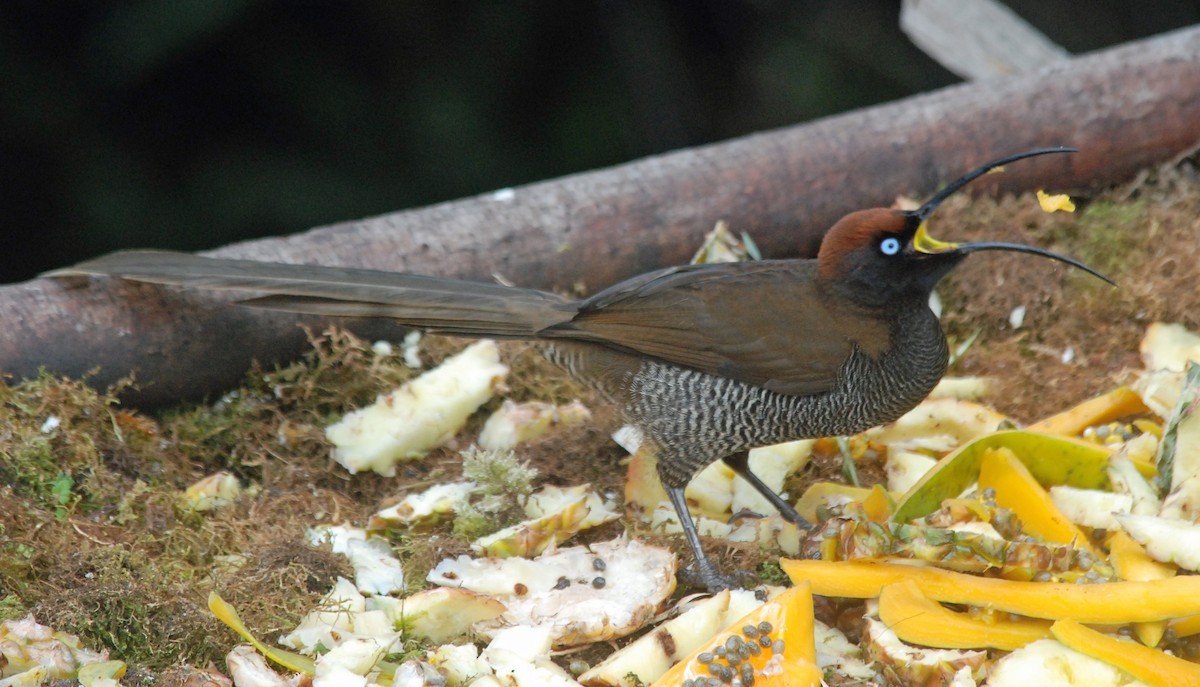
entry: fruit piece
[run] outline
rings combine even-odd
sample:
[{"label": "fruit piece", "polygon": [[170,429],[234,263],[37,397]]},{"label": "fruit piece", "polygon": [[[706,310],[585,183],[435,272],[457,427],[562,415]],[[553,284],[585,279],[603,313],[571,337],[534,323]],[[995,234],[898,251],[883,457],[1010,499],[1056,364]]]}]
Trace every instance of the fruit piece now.
[{"label": "fruit piece", "polygon": [[1076,208],[1075,205],[1068,195],[1064,194],[1048,194],[1044,191],[1039,189],[1036,193],[1037,199],[1042,210],[1047,213],[1052,213],[1057,211],[1074,212]]},{"label": "fruit piece", "polygon": [[952,611],[925,596],[913,580],[885,586],[881,591],[878,611],[880,620],[894,631],[905,642],[931,647],[950,649],[991,648],[1012,651],[1034,641],[1050,637],[1050,621],[1027,619],[1020,620],[984,619]]},{"label": "fruit piece", "polygon": [[533,557],[564,541],[579,531],[590,511],[586,496],[580,496],[559,510],[535,519],[526,520],[473,541],[471,547],[475,553],[500,557]]},{"label": "fruit piece", "polygon": [[1086,627],[1072,620],[1063,619],[1055,622],[1051,629],[1055,637],[1065,645],[1077,651],[1115,666],[1153,687],[1200,687],[1200,665],[1133,642],[1119,640]]},{"label": "fruit piece", "polygon": [[549,627],[556,647],[570,646],[622,637],[639,629],[652,619],[659,606],[674,591],[676,558],[670,551],[633,540],[616,539],[587,546],[563,548],[535,559],[509,558],[473,559],[467,556],[443,560],[426,578],[436,584],[458,587],[497,597],[508,609],[495,619],[476,624],[475,630],[490,638],[510,624]]},{"label": "fruit piece", "polygon": [[1108,538],[1109,556],[1119,577],[1126,580],[1147,580],[1164,579],[1175,575],[1175,566],[1163,563],[1151,557],[1145,548],[1123,531],[1116,531]]},{"label": "fruit piece", "polygon": [[982,577],[925,566],[860,561],[832,562],[815,560],[781,559],[781,567],[795,583],[811,580],[814,593],[825,596],[857,598],[876,598],[885,585],[912,579],[926,596],[939,602],[965,604],[1037,618],[1057,619],[1068,618],[1091,624],[1116,624],[1161,620],[1200,613],[1200,576],[1180,576],[1154,581],[1119,581],[1100,584],[1085,584],[1019,581]]},{"label": "fruit piece", "polygon": [[[807,488],[796,504],[797,512],[811,522],[817,522],[822,519],[819,514],[818,509],[844,505],[852,501],[860,501],[870,494],[871,489],[832,482],[816,482]],[[892,494],[894,499],[897,494]]]},{"label": "fruit piece", "polygon": [[1088,539],[1054,504],[1050,497],[1027,468],[1010,449],[1002,447],[985,451],[980,460],[979,489],[995,489],[997,505],[1012,511],[1020,518],[1026,532],[1045,541],[1082,548],[1099,557],[1099,552],[1093,547]]},{"label": "fruit piece", "polygon": [[882,486],[877,484],[871,490],[867,496],[862,501],[863,512],[870,521],[877,523],[883,523],[888,520],[894,507],[894,503],[889,497],[886,490]]},{"label": "fruit piece", "polygon": [[1192,636],[1200,633],[1200,615],[1191,615],[1172,620],[1168,624],[1169,629],[1179,638]]},{"label": "fruit piece", "polygon": [[808,536],[801,551],[803,557],[832,561],[896,558],[912,559],[955,571],[981,573],[997,569],[1006,579],[1042,579],[1048,573],[1056,581],[1073,581],[1082,577],[1087,581],[1100,581],[1114,576],[1108,563],[1086,551],[1069,546],[1004,539],[990,523],[979,520],[953,522],[948,528],[874,521],[867,517],[861,504],[851,503],[844,507],[840,516],[830,518],[821,523],[817,532]]},{"label": "fruit piece", "polygon": [[624,501],[626,510],[633,516],[644,520],[654,512],[660,503],[667,502],[668,498],[661,484],[657,471],[657,457],[651,445],[642,443],[632,452],[627,469],[624,490]]},{"label": "fruit piece", "polygon": [[1149,370],[1168,370],[1176,372],[1184,371],[1187,361],[1200,361],[1200,335],[1191,332],[1181,325],[1156,322],[1149,325],[1139,347],[1145,368]]},{"label": "fruit piece", "polygon": [[427,638],[435,643],[442,643],[467,634],[474,623],[494,618],[505,612],[505,606],[497,599],[461,588],[435,587],[389,603],[385,610],[394,627],[408,636]]},{"label": "fruit piece", "polygon": [[724,590],[694,605],[686,611],[614,653],[579,677],[580,682],[591,687],[626,686],[625,678],[630,675],[636,676],[641,683],[648,683],[662,676],[679,659],[693,651],[723,627],[720,623],[729,604],[730,590]]},{"label": "fruit piece", "polygon": [[[226,656],[226,664],[230,677],[238,687],[289,687],[289,681],[269,667],[265,658],[250,645],[244,644],[234,647]],[[84,682],[81,674],[80,683],[86,687],[88,683]]]},{"label": "fruit piece", "polygon": [[[735,677],[743,684],[753,684],[757,687],[776,685],[780,687],[821,687],[822,673],[816,665],[812,598],[810,586],[802,583],[769,601],[731,625],[686,657],[653,683],[653,687],[680,687],[688,681],[715,676],[728,683]],[[737,652],[736,660],[729,660],[729,652]]]},{"label": "fruit piece", "polygon": [[1183,385],[1184,377],[1182,371],[1160,370],[1145,371],[1133,382],[1132,387],[1141,397],[1146,405],[1160,418],[1165,418],[1169,417],[1173,408],[1177,405]]},{"label": "fruit piece", "polygon": [[369,470],[388,477],[394,476],[397,462],[420,456],[451,438],[463,427],[468,417],[491,398],[502,386],[509,369],[500,363],[498,347],[494,341],[484,339],[472,344],[439,366],[385,395],[380,395],[372,405],[348,414],[340,421],[326,428],[326,436],[333,445],[332,458],[352,473]]},{"label": "fruit piece", "polygon": [[[347,674],[355,676],[364,676],[375,670],[385,655],[395,636],[391,637],[351,637],[317,656],[316,661],[316,675],[318,679],[314,681],[314,685],[318,685],[321,677],[343,676]],[[332,679],[327,684],[339,686],[347,683]]]},{"label": "fruit piece", "polygon": [[502,404],[486,421],[478,439],[478,445],[485,450],[509,450],[515,448],[518,444],[534,440],[556,426],[569,427],[591,419],[591,412],[578,400],[562,406],[536,401],[519,403],[506,399]]},{"label": "fruit piece", "polygon": [[1026,466],[1040,484],[1048,486],[1063,484],[1083,488],[1104,488],[1108,486],[1107,466],[1110,449],[1088,442],[1055,435],[1013,430],[994,433],[971,442],[945,457],[902,497],[893,516],[894,522],[907,522],[936,511],[945,499],[957,497],[978,478],[981,459],[986,450],[1003,447],[1011,450]]},{"label": "fruit piece", "polygon": [[1072,523],[1086,527],[1112,530],[1120,528],[1112,514],[1131,512],[1134,498],[1130,495],[1090,489],[1081,489],[1064,485],[1050,487],[1049,496],[1056,509]]},{"label": "fruit piece", "polygon": [[[1174,576],[1176,571],[1175,567],[1152,559],[1144,548],[1124,532],[1118,530],[1108,538],[1109,558],[1120,578],[1126,580],[1145,581],[1168,578]],[[1148,623],[1139,623],[1134,625],[1134,633],[1143,644],[1153,647],[1160,642],[1166,628],[1164,620]]]},{"label": "fruit piece", "polygon": [[987,682],[987,687],[1040,687],[1052,685],[1056,687],[1146,687],[1143,683],[1132,681],[1129,676],[1113,666],[1073,650],[1053,639],[1038,640],[1002,658],[995,663]]},{"label": "fruit piece", "polygon": [[566,540],[578,532],[619,518],[620,514],[613,510],[612,505],[592,489],[589,483],[569,487],[545,486],[525,499],[524,510],[529,519],[476,540],[471,545],[475,552],[502,557],[520,556],[532,557]]},{"label": "fruit piece", "polygon": [[355,571],[355,584],[358,590],[364,594],[386,595],[403,591],[405,586],[404,576],[401,562],[393,553],[391,545],[381,537],[371,536],[365,539],[351,539],[346,542],[346,555]]},{"label": "fruit piece", "polygon": [[1169,490],[1163,501],[1159,515],[1191,520],[1200,515],[1200,364],[1189,363],[1186,369],[1183,387],[1178,401],[1167,421],[1157,457],[1158,485],[1163,491]]},{"label": "fruit piece", "polygon": [[930,687],[953,684],[957,674],[966,669],[974,681],[983,677],[987,656],[987,651],[970,651],[920,648],[905,645],[891,628],[881,621],[867,617],[864,641],[867,652],[882,672],[885,684],[896,685]]},{"label": "fruit piece", "polygon": [[1065,411],[1035,423],[1026,428],[1028,431],[1077,437],[1086,427],[1102,424],[1114,420],[1144,413],[1149,410],[1138,394],[1128,386],[1122,386],[1107,393],[1087,400]]},{"label": "fruit piece", "polygon": [[442,516],[451,514],[468,500],[478,486],[473,482],[453,482],[434,485],[423,491],[406,495],[401,501],[372,515],[367,528],[373,530],[394,527],[405,527],[434,520]]},{"label": "fruit piece", "polygon": [[952,398],[962,400],[977,400],[985,396],[994,383],[993,378],[977,376],[944,376],[930,393],[929,398]]},{"label": "fruit piece", "polygon": [[1155,515],[1160,511],[1161,501],[1157,491],[1141,473],[1133,461],[1125,455],[1128,444],[1110,458],[1108,471],[1113,491],[1117,493],[1127,494],[1132,498],[1131,512],[1140,515]]},{"label": "fruit piece", "polygon": [[[278,639],[281,644],[308,654],[316,652],[318,646],[322,646],[327,649],[337,645],[343,638],[354,635],[356,619],[365,612],[366,598],[358,592],[354,584],[344,578],[339,577],[330,591],[324,596],[315,609],[304,616],[293,631]],[[210,596],[210,608],[216,615],[217,609],[213,608],[213,597]]]},{"label": "fruit piece", "polygon": [[831,684],[843,684],[834,680],[842,679],[847,684],[865,684],[876,677],[875,670],[864,657],[860,646],[851,642],[842,631],[828,626],[818,620],[814,624],[818,667],[825,671],[827,681]]},{"label": "fruit piece", "polygon": [[924,450],[943,452],[950,451],[971,441],[994,433],[1008,418],[985,406],[973,402],[950,398],[938,398],[924,401],[893,423],[866,433],[867,438],[872,442],[887,445],[889,449]]},{"label": "fruit piece", "polygon": [[626,687],[634,683],[629,677],[634,676],[643,684],[649,684],[663,675],[683,657],[694,652],[727,626],[761,606],[763,602],[755,599],[754,593],[746,590],[724,590],[713,596],[694,604],[684,612],[611,655],[602,662],[580,676],[578,681],[590,687]]},{"label": "fruit piece", "polygon": [[[549,687],[575,687],[579,684],[562,668],[549,658],[552,638],[550,629],[545,627],[531,627],[519,625],[500,629],[481,653],[501,685]],[[468,681],[472,685],[480,683]]]},{"label": "fruit piece", "polygon": [[927,472],[935,467],[937,463],[935,459],[923,454],[889,447],[887,456],[886,470],[888,489],[892,491],[905,492],[920,480]]},{"label": "fruit piece", "polygon": [[242,488],[240,480],[228,471],[223,470],[212,474],[208,475],[190,486],[185,490],[182,499],[184,504],[193,511],[202,512],[213,510],[232,504],[238,496],[247,491]]},{"label": "fruit piece", "polygon": [[1122,527],[1130,536],[1144,547],[1151,557],[1159,561],[1175,564],[1182,568],[1194,571],[1200,571],[1200,525],[1175,519],[1156,516],[1130,515],[1117,515],[1116,518]]},{"label": "fruit piece", "polygon": [[[726,521],[732,513],[747,510],[762,514],[770,514],[776,512],[747,481],[738,478],[729,466],[719,461],[702,470],[688,485],[685,495],[694,517]],[[656,468],[657,459],[650,447],[640,443],[640,438],[629,464],[625,484],[625,507],[643,519],[649,518],[663,503],[670,510],[669,502],[659,480]],[[760,479],[777,493],[781,493],[786,478],[806,464],[811,454],[814,441],[802,440],[751,449],[749,456],[750,468]]]}]

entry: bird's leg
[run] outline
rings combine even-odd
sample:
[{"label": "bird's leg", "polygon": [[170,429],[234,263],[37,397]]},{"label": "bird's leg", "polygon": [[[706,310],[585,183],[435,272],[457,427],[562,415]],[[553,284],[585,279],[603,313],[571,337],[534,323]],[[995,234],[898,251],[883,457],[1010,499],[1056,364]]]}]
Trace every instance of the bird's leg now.
[{"label": "bird's leg", "polygon": [[751,471],[748,464],[749,454],[748,449],[723,457],[724,462],[738,475],[747,481],[769,502],[776,508],[784,519],[796,525],[802,529],[812,529],[813,525],[796,511],[794,507],[782,498]]},{"label": "bird's leg", "polygon": [[736,587],[735,583],[721,574],[719,570],[706,555],[702,548],[699,536],[687,505],[683,486],[669,486],[664,483],[664,488],[676,512],[685,536],[696,560],[696,571],[701,581],[709,591],[716,592],[724,589]]}]

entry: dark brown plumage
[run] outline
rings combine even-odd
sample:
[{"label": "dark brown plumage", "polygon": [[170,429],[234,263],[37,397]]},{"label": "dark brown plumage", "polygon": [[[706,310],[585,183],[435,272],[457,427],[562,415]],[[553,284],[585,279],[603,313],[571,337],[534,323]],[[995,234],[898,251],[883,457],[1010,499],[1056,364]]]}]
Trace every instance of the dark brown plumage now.
[{"label": "dark brown plumage", "polygon": [[445,335],[540,339],[548,356],[608,396],[641,431],[657,455],[659,473],[697,559],[699,573],[710,588],[729,584],[703,553],[682,492],[698,470],[722,458],[767,497],[785,517],[803,527],[809,526],[793,507],[760,482],[746,467],[749,448],[795,439],[855,433],[895,419],[922,400],[946,371],[947,349],[940,325],[926,304],[933,286],[970,252],[989,249],[1021,251],[1061,260],[1103,277],[1076,261],[1028,246],[997,243],[952,244],[939,242],[926,235],[923,222],[948,195],[992,168],[1029,156],[1070,151],[1059,148],[1030,151],[992,162],[952,183],[917,211],[874,209],[851,213],[829,229],[816,260],[785,260],[675,267],[640,275],[577,302],[550,293],[442,278],[364,270],[221,260],[164,252],[122,252],[51,273],[55,276],[108,275],[155,283],[270,293],[243,303],[257,307],[340,316],[383,317]]}]

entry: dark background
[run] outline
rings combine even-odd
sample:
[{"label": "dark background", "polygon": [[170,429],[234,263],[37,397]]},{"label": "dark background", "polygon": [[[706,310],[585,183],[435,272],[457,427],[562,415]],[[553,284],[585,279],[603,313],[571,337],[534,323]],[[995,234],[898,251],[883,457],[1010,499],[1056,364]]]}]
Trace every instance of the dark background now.
[{"label": "dark background", "polygon": [[[800,122],[945,86],[959,80],[913,47],[898,27],[899,2],[830,0],[481,2],[258,0],[136,0],[122,3],[61,0],[0,1],[0,219],[4,227],[0,281],[25,280],[40,271],[122,247],[203,248],[446,200]],[[1008,5],[1071,52],[1084,52],[1200,22],[1200,6],[1194,2],[1106,0],[1009,0]]]}]

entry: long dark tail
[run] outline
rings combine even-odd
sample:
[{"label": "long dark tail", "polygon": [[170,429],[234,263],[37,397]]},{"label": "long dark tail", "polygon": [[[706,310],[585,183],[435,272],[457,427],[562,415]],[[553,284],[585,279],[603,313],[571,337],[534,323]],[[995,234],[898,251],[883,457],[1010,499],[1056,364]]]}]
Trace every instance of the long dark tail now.
[{"label": "long dark tail", "polygon": [[488,283],[361,269],[208,258],[184,253],[157,251],[122,251],[44,274],[51,277],[99,275],[159,284],[227,290],[259,291],[270,295],[240,301],[245,305],[293,312],[350,317],[385,317],[433,332],[458,335],[527,338],[536,336],[544,328],[570,320],[577,312],[574,303],[552,293]]}]

